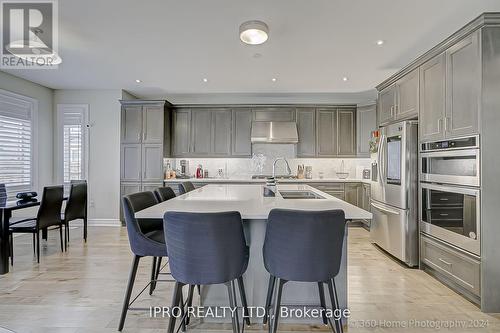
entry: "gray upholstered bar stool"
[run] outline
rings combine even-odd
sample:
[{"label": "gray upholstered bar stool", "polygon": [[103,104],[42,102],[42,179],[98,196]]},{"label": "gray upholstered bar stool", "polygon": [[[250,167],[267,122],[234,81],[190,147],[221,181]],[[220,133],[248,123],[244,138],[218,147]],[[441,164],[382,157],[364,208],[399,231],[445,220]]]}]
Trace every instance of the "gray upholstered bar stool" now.
[{"label": "gray upholstered bar stool", "polygon": [[179,192],[181,195],[189,192],[195,190],[195,188],[191,181],[187,181],[179,184]]},{"label": "gray upholstered bar stool", "polygon": [[130,300],[140,259],[144,257],[153,257],[153,262],[150,285],[150,295],[154,289],[156,281],[156,259],[162,257],[167,257],[167,248],[165,244],[164,234],[162,226],[162,221],[155,221],[139,220],[135,217],[135,213],[158,203],[153,192],[147,191],[127,195],[122,198],[122,203],[127,230],[130,247],[134,255],[128,283],[126,291],[120,320],[118,329],[120,332],[123,328],[127,313],[131,304]]},{"label": "gray upholstered bar stool", "polygon": [[154,190],[154,193],[158,201],[159,202],[163,202],[171,199],[177,196],[175,194],[171,187],[159,187]]},{"label": "gray upholstered bar stool", "polygon": [[[340,309],[334,279],[340,269],[346,222],[343,210],[311,211],[273,209],[269,214],[263,251],[265,269],[270,273],[270,278],[266,303],[266,316],[272,300],[274,296],[274,320],[270,320],[270,332],[276,333],[277,329],[281,303],[282,290],[285,283],[290,281],[318,283],[321,308],[326,309],[323,284],[327,284],[332,305],[332,310]],[[343,331],[341,320],[334,320],[335,326],[324,315],[323,319],[324,323],[330,322],[331,329],[338,333]],[[273,289],[276,289],[276,295],[274,295]]]},{"label": "gray upholstered bar stool", "polygon": [[[240,212],[201,213],[167,212],[164,216],[164,223],[165,237],[169,254],[171,274],[176,281],[172,302],[172,308],[181,305],[182,286],[190,284],[190,294],[192,294],[192,286],[199,285],[225,284],[227,288],[229,297],[229,303],[232,308],[236,307],[235,281],[238,282],[244,313],[248,314],[247,305],[242,276],[247,269],[249,257],[249,249],[246,245]],[[238,333],[240,329],[237,312],[232,319],[233,333]],[[172,316],[169,323],[168,332],[174,333],[176,318]]]}]

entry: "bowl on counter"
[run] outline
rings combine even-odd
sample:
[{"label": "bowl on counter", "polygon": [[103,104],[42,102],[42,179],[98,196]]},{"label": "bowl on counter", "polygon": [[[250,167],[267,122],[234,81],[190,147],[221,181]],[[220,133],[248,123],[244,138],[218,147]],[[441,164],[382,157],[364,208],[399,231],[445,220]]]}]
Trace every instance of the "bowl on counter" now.
[{"label": "bowl on counter", "polygon": [[349,174],[348,172],[337,172],[336,174],[339,179],[344,179],[348,178]]}]

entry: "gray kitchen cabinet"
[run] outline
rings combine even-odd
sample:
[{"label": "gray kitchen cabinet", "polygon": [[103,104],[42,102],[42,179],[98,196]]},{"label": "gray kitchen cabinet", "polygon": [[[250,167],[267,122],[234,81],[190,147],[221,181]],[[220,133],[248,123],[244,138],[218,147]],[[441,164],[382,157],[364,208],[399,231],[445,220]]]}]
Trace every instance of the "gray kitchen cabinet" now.
[{"label": "gray kitchen cabinet", "polygon": [[121,144],[121,164],[120,177],[122,181],[141,181],[141,144]]},{"label": "gray kitchen cabinet", "polygon": [[478,126],[479,122],[480,112],[481,62],[479,39],[479,32],[475,32],[450,48],[446,51],[446,109],[444,123],[444,129],[446,138],[478,134],[479,130]]},{"label": "gray kitchen cabinet", "polygon": [[191,155],[202,156],[206,156],[210,155],[212,146],[212,113],[207,110],[191,110],[191,145],[190,149]]},{"label": "gray kitchen cabinet", "polygon": [[415,69],[396,82],[397,92],[397,102],[395,106],[395,112],[397,120],[405,119],[414,118],[418,117],[419,111],[419,70]]},{"label": "gray kitchen cabinet", "polygon": [[371,132],[377,129],[376,120],[376,105],[369,105],[365,106],[361,106],[357,108],[357,113],[356,118],[357,126],[356,130],[357,138],[357,157],[369,157],[370,155],[369,142],[371,138]]},{"label": "gray kitchen cabinet", "polygon": [[336,131],[336,109],[326,109],[320,108],[316,110],[317,148],[317,156],[325,157],[336,156],[337,152]]},{"label": "gray kitchen cabinet", "polygon": [[261,108],[252,108],[253,114],[253,120],[256,121],[295,121],[295,108],[291,107],[265,107]]},{"label": "gray kitchen cabinet", "polygon": [[141,191],[149,191],[153,192],[156,189],[160,187],[163,187],[163,182],[161,181],[157,182],[153,182],[143,183],[142,182]]},{"label": "gray kitchen cabinet", "polygon": [[142,105],[129,105],[122,107],[121,113],[121,143],[140,143],[142,140]]},{"label": "gray kitchen cabinet", "polygon": [[232,118],[233,123],[232,128],[232,156],[251,156],[252,152],[251,141],[252,111],[250,110],[252,109],[244,108],[242,109],[233,109],[232,114]]},{"label": "gray kitchen cabinet", "polygon": [[390,122],[394,119],[395,114],[396,96],[396,85],[394,84],[384,89],[379,93],[378,106],[378,125],[380,126],[386,124]]},{"label": "gray kitchen cabinet", "polygon": [[371,211],[371,204],[370,206],[371,198],[371,188],[370,184],[363,183],[362,186],[362,201],[360,207],[365,210],[367,211]]},{"label": "gray kitchen cabinet", "polygon": [[315,108],[297,108],[296,113],[298,135],[299,141],[297,144],[297,157],[314,157],[316,154],[316,135],[315,112]]},{"label": "gray kitchen cabinet", "polygon": [[146,105],[143,106],[142,125],[142,143],[148,143],[163,144],[164,138],[164,107],[160,106],[152,106]]},{"label": "gray kitchen cabinet", "polygon": [[142,144],[142,181],[161,181],[163,178],[163,149],[161,144]]},{"label": "gray kitchen cabinet", "polygon": [[445,103],[446,79],[445,75],[446,67],[446,56],[444,53],[428,61],[420,67],[420,114],[419,121],[420,141],[437,140],[444,138],[444,131],[443,120],[445,112]]},{"label": "gray kitchen cabinet", "polygon": [[336,112],[336,128],[337,156],[356,156],[356,109],[338,109]]},{"label": "gray kitchen cabinet", "polygon": [[220,109],[218,110],[212,110],[212,140],[211,155],[218,156],[231,156],[231,139],[232,117],[232,113],[231,109]]},{"label": "gray kitchen cabinet", "polygon": [[360,206],[361,202],[362,198],[361,200],[362,188],[361,183],[347,183],[344,185],[345,191],[345,201],[355,206]]},{"label": "gray kitchen cabinet", "polygon": [[172,140],[173,154],[176,157],[186,156],[190,153],[191,121],[191,110],[187,109],[178,109],[173,112],[173,136]]},{"label": "gray kitchen cabinet", "polygon": [[141,191],[141,184],[140,182],[136,182],[134,183],[121,183],[121,187],[120,185],[121,191],[121,196],[123,196],[139,192]]}]

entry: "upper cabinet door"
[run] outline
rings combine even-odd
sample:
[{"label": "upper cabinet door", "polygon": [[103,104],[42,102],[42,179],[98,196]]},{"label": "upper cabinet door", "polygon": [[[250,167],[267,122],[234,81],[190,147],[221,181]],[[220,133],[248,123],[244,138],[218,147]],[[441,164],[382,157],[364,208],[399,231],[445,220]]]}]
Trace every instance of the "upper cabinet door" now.
[{"label": "upper cabinet door", "polygon": [[297,157],[314,157],[316,154],[315,116],[315,108],[297,108],[296,113],[298,136],[297,153]]},{"label": "upper cabinet door", "polygon": [[212,151],[213,155],[220,156],[229,156],[231,153],[231,137],[232,117],[232,113],[230,109],[222,109],[218,110],[212,110],[212,136],[213,140],[212,145]]},{"label": "upper cabinet door", "polygon": [[396,95],[396,88],[394,84],[382,90],[379,94],[379,98],[378,119],[378,125],[382,125],[386,124],[390,122],[394,119],[395,115]]},{"label": "upper cabinet door", "polygon": [[191,154],[201,156],[210,155],[211,151],[212,141],[212,113],[207,109],[203,109],[199,110],[192,110],[191,121]]},{"label": "upper cabinet door", "polygon": [[172,144],[173,150],[173,155],[177,157],[185,156],[190,153],[190,144],[191,122],[191,111],[188,109],[178,109],[173,112],[173,140]]},{"label": "upper cabinet door", "polygon": [[122,181],[141,181],[142,176],[141,171],[141,144],[121,144],[121,164],[120,177]]},{"label": "upper cabinet door", "polygon": [[446,55],[447,74],[446,99],[446,117],[444,121],[444,126],[447,137],[453,137],[476,134],[479,134],[479,113],[481,78],[480,72],[481,68],[480,50],[477,31],[471,35],[447,50]]},{"label": "upper cabinet door", "polygon": [[402,78],[396,83],[397,90],[398,102],[396,105],[396,117],[399,119],[406,119],[416,117],[418,117],[419,111],[419,71],[420,70],[416,69],[406,75]]},{"label": "upper cabinet door", "polygon": [[121,110],[121,143],[140,143],[142,140],[142,106],[123,106]]},{"label": "upper cabinet door", "polygon": [[336,114],[337,114],[336,128],[338,148],[337,155],[342,156],[352,156],[356,155],[356,134],[355,136],[356,128],[355,130],[356,124],[355,116],[356,110],[354,109],[338,109]]},{"label": "upper cabinet door", "polygon": [[164,135],[164,106],[147,106],[147,105],[143,107],[142,133],[142,143],[156,143],[160,144],[163,143]]},{"label": "upper cabinet door", "polygon": [[445,90],[446,80],[445,75],[446,63],[445,54],[441,54],[425,63],[420,68],[420,116],[419,120],[420,140],[424,141],[440,139],[444,138],[444,127],[443,123],[445,111]]},{"label": "upper cabinet door", "polygon": [[163,149],[161,144],[142,144],[142,170],[143,174],[142,177],[142,181],[161,181],[163,178]]},{"label": "upper cabinet door", "polygon": [[327,157],[330,156],[336,156],[337,152],[336,135],[336,109],[317,109],[316,117],[317,139],[317,156]]},{"label": "upper cabinet door", "polygon": [[251,109],[234,109],[233,112],[232,141],[232,156],[251,156],[252,152],[251,145],[251,135],[252,113]]},{"label": "upper cabinet door", "polygon": [[372,131],[376,130],[376,107],[377,106],[373,105],[358,107],[357,112],[356,118],[357,122],[357,155],[369,157],[370,156],[369,143],[371,136]]}]

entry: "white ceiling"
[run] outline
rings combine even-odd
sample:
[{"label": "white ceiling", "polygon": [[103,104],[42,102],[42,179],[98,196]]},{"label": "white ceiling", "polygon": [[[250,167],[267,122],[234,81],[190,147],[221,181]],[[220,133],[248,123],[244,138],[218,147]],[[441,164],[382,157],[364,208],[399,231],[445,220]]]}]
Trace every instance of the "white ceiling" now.
[{"label": "white ceiling", "polygon": [[[63,61],[58,70],[17,70],[10,73],[55,89],[125,89],[140,97],[157,98],[182,95],[190,96],[209,93],[268,94],[335,93],[360,92],[370,90],[399,69],[485,11],[500,11],[500,0],[318,0],[306,1],[284,0],[256,0],[250,1],[216,0],[207,1],[181,0],[59,0],[60,51]],[[238,31],[240,23],[252,19],[264,20],[270,28],[270,38],[265,44],[258,46],[243,45],[239,40]],[[380,39],[387,41],[381,48],[375,42]],[[350,77],[347,82],[341,81],[344,76]],[[137,84],[134,79],[141,79],[143,83]],[[209,78],[208,84],[203,82],[202,78]],[[260,59],[253,56],[257,53],[261,54]]]}]

